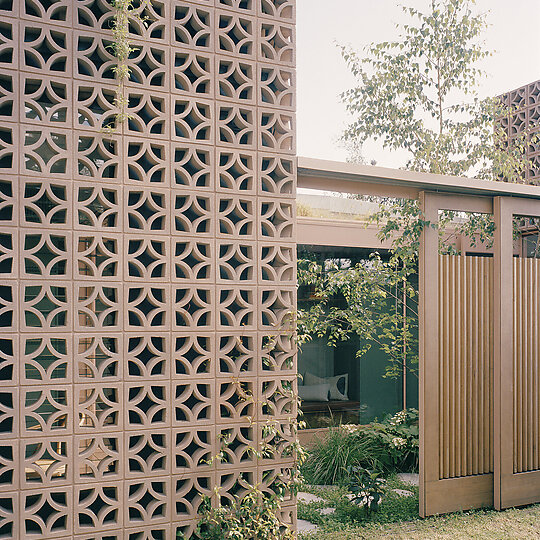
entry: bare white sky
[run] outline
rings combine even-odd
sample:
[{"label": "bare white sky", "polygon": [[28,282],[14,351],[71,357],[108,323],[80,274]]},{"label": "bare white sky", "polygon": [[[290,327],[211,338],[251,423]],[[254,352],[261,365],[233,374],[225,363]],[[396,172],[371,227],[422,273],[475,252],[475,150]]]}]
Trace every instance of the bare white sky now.
[{"label": "bare white sky", "polygon": [[[395,39],[399,35],[394,24],[407,20],[398,4],[406,4],[427,11],[429,0],[347,0],[297,0],[298,144],[298,155],[342,161],[346,159],[346,151],[338,146],[337,140],[347,122],[347,116],[338,96],[341,92],[354,85],[354,79],[348,71],[335,43],[348,44],[359,50],[369,43]],[[476,0],[475,12],[488,12],[489,29],[485,33],[485,48],[496,52],[480,66],[488,73],[479,89],[480,96],[497,95],[540,79],[540,0]],[[375,159],[378,166],[399,167],[405,164],[404,154],[384,151],[378,143],[367,142],[362,153],[368,161]]]}]

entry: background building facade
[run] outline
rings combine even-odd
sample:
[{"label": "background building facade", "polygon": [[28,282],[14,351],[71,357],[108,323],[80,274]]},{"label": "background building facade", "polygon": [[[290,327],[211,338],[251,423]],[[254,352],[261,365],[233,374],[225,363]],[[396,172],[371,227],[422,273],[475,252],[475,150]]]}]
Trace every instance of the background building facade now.
[{"label": "background building facade", "polygon": [[[292,458],[283,451],[291,437],[287,426],[296,412],[292,393],[296,375],[295,350],[286,324],[295,300],[295,105],[294,0],[152,0],[134,3],[127,36],[131,43],[130,76],[124,90],[129,118],[121,124],[117,116],[113,23],[116,10],[105,0],[10,0],[0,3],[0,195],[0,437],[0,538],[153,539],[191,537],[202,494],[224,504],[256,483],[265,491],[290,467]],[[266,423],[274,424],[275,451],[263,459],[250,450],[264,443]],[[283,520],[294,521],[293,499],[283,507]],[[223,451],[223,460],[211,459]]]}]

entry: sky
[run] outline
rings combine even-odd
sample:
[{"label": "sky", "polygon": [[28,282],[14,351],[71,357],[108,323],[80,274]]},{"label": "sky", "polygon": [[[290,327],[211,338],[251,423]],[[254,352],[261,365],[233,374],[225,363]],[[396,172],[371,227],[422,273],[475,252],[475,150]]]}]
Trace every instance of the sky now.
[{"label": "sky", "polygon": [[[339,94],[354,85],[354,81],[339,53],[336,43],[350,45],[359,51],[370,43],[396,39],[399,32],[394,25],[408,20],[398,4],[403,4],[427,11],[429,0],[351,0],[297,0],[297,152],[299,156],[344,161],[348,153],[336,142],[348,121],[345,109],[339,100]],[[494,55],[478,65],[488,73],[479,86],[479,97],[498,95],[540,79],[540,0],[477,0],[474,11],[488,14],[489,28],[484,32],[485,49],[494,51]],[[375,160],[378,166],[399,168],[405,164],[407,154],[383,149],[378,142],[366,142],[362,152],[367,161]]]}]

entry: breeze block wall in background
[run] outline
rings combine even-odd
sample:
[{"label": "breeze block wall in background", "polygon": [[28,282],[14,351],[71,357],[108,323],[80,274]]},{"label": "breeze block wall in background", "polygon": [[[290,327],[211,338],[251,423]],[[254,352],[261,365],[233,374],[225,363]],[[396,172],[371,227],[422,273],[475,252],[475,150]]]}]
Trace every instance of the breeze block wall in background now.
[{"label": "breeze block wall in background", "polygon": [[[115,77],[111,27],[114,10],[107,0],[0,0],[0,519],[0,538],[93,539],[174,539],[192,535],[202,494],[225,504],[254,484],[270,491],[277,477],[287,476],[292,458],[283,451],[291,437],[289,423],[296,413],[292,392],[296,378],[295,349],[287,321],[295,304],[295,101],[294,0],[151,0],[134,4],[142,20],[132,17],[128,34],[132,45],[130,81],[125,85],[130,118],[111,133],[103,128],[115,123]],[[263,458],[251,452],[268,437],[275,451]],[[294,499],[288,498],[283,508],[283,521],[294,523]],[[268,421],[277,427],[269,437],[263,430]],[[223,460],[211,460],[222,450]]]},{"label": "breeze block wall in background", "polygon": [[[515,138],[525,131],[527,131],[531,134],[540,134],[540,80],[538,80],[502,95],[501,98],[505,106],[509,107],[509,113],[507,117],[498,120],[505,131],[510,142]],[[530,140],[529,144],[526,149],[525,154],[526,158],[530,161],[530,165],[524,172],[523,182],[529,184],[540,185],[540,143]]]}]

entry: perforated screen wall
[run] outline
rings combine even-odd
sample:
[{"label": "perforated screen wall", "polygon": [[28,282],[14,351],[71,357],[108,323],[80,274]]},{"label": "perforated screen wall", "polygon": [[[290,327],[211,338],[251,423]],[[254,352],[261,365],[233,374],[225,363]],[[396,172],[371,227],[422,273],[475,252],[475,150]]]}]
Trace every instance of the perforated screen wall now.
[{"label": "perforated screen wall", "polygon": [[[291,393],[296,373],[293,342],[284,324],[295,302],[295,105],[294,0],[151,0],[141,3],[130,23],[131,73],[126,88],[130,118],[110,134],[102,130],[114,120],[115,78],[111,26],[114,10],[107,0],[0,0],[0,356],[0,538],[171,539],[192,534],[202,494],[224,503],[256,483],[267,491],[292,462],[282,451],[291,437],[286,425],[295,412]],[[263,459],[249,450],[262,444],[266,422],[276,422],[275,451]],[[283,509],[284,521],[294,521],[294,501],[288,498]],[[210,459],[223,449],[224,460]]]},{"label": "perforated screen wall", "polygon": [[[529,131],[532,134],[540,135],[540,80],[534,82],[507,93],[500,97],[504,104],[509,107],[510,113],[507,117],[499,120],[504,129],[510,141],[525,131]],[[540,185],[540,142],[529,139],[529,143],[526,149],[525,154],[530,161],[529,167],[524,172],[524,182],[530,184]]]}]

